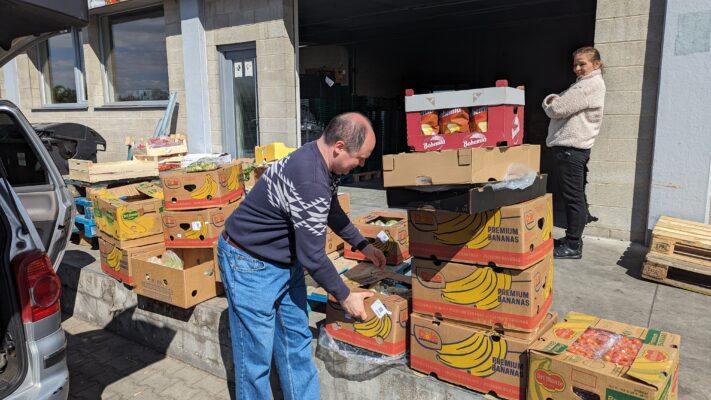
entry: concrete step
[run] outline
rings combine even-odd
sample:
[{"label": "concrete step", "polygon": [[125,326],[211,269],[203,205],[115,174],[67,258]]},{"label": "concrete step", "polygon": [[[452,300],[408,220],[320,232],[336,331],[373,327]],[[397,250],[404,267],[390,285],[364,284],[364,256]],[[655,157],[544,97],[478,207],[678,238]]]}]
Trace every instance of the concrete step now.
[{"label": "concrete step", "polygon": [[[70,245],[58,273],[62,281],[62,311],[75,317],[101,327],[221,378],[231,381],[233,374],[232,358],[226,298],[222,297],[212,299],[187,310],[138,296],[129,288],[102,272],[98,264],[98,252]],[[382,366],[354,361],[338,354],[318,347],[314,338],[313,348],[321,385],[321,398],[342,400],[372,398],[384,398],[396,400],[427,399],[454,399],[471,400],[485,398],[479,394],[416,372],[403,365],[392,365]],[[312,312],[309,319],[313,330],[318,335],[317,324],[324,318],[323,314]],[[275,388],[275,398],[279,398],[278,388]]]}]

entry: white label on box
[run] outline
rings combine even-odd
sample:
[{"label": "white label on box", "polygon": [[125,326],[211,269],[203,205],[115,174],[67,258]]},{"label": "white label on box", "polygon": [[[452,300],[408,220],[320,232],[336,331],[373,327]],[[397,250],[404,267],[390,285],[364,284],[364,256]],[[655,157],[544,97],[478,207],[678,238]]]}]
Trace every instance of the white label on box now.
[{"label": "white label on box", "polygon": [[203,224],[199,221],[193,221],[191,224],[191,228],[193,231],[197,231],[201,229],[202,225]]},{"label": "white label on box", "polygon": [[371,306],[371,308],[375,314],[378,318],[382,318],[386,315],[392,315],[392,312],[389,311],[380,300],[376,300]]},{"label": "white label on box", "polygon": [[383,243],[387,243],[390,239],[389,235],[384,231],[380,231],[377,235],[377,238]]},{"label": "white label on box", "polygon": [[234,76],[235,78],[239,78],[243,77],[243,75],[242,62],[234,62]]},{"label": "white label on box", "polygon": [[179,233],[175,236],[178,238],[182,238],[182,234]]}]

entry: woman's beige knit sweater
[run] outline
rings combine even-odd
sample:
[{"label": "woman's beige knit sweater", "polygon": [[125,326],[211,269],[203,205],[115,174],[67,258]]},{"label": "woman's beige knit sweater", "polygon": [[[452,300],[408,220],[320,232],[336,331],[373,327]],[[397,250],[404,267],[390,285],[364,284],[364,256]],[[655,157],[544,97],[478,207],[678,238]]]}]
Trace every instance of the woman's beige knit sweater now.
[{"label": "woman's beige knit sweater", "polygon": [[589,149],[593,146],[595,138],[599,132],[603,114],[603,110],[606,88],[600,70],[595,70],[590,74],[580,78],[570,87],[559,95],[553,94],[547,96],[543,102],[543,109],[551,120],[549,126],[546,142],[548,147],[558,146],[571,147],[582,149]]}]

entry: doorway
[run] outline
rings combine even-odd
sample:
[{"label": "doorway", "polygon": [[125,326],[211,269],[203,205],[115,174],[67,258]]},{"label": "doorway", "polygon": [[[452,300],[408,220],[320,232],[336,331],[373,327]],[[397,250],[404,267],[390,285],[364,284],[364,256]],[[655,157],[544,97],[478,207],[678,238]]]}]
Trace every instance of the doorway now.
[{"label": "doorway", "polygon": [[224,151],[229,153],[236,158],[254,157],[254,148],[259,145],[259,120],[256,57],[256,48],[254,42],[230,45],[218,46],[220,69],[222,121],[222,141]]}]

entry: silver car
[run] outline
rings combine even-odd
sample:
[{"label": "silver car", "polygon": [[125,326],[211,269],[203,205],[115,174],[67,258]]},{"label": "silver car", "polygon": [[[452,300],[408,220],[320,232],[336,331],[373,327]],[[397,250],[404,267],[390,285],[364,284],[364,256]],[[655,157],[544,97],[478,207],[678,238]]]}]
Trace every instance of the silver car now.
[{"label": "silver car", "polygon": [[[61,324],[60,298],[61,284],[56,272],[61,261],[73,222],[73,201],[62,178],[42,142],[20,110],[9,101],[0,101],[0,399],[67,399],[69,390],[69,375],[66,359],[66,339]],[[0,0],[0,67],[27,48],[64,29],[85,26],[88,19],[87,0]]]}]

